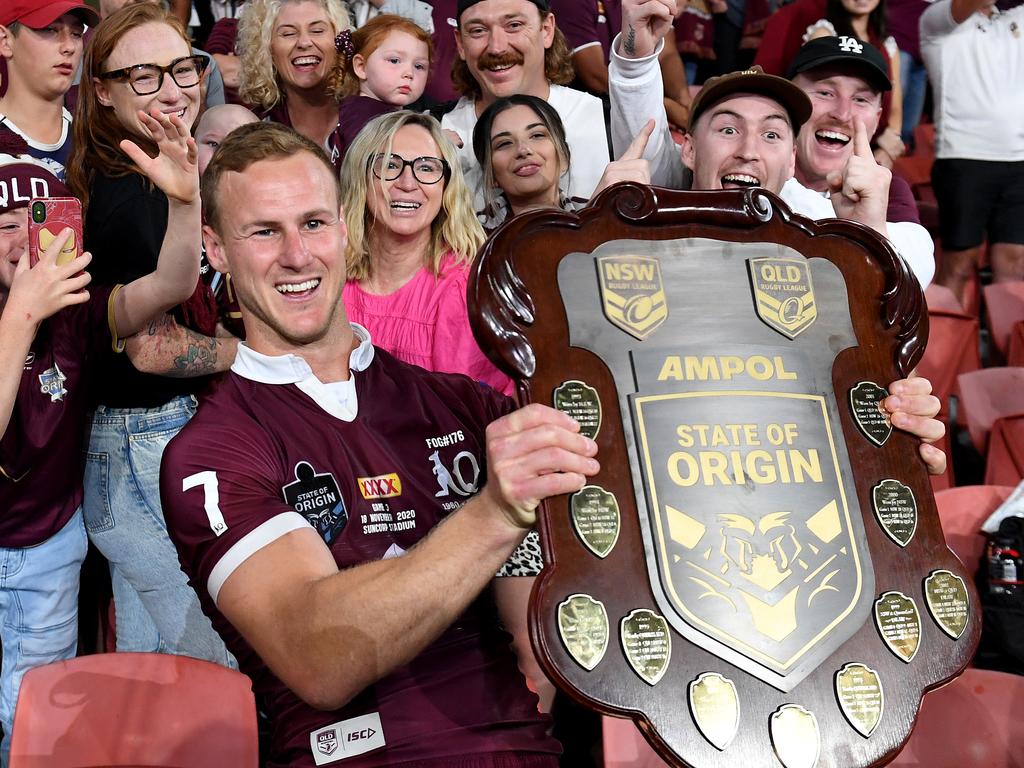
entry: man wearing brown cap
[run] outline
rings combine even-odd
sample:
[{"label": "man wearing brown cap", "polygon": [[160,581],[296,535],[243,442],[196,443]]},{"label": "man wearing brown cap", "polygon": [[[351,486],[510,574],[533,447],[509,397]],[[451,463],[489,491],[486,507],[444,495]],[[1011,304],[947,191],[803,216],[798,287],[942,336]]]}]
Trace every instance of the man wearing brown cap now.
[{"label": "man wearing brown cap", "polygon": [[64,96],[72,86],[83,52],[83,36],[87,25],[99,23],[96,12],[78,0],[4,0],[0,10],[0,55],[6,62],[7,91],[0,99],[0,127],[18,134],[28,143],[30,154],[51,169],[62,180],[65,163],[70,152],[71,114],[64,106]]},{"label": "man wearing brown cap", "polygon": [[[688,168],[708,150],[710,134],[699,130],[698,115],[727,94],[737,96],[732,100],[739,105],[751,103],[740,94],[777,101],[803,97],[804,119],[793,123],[794,113],[790,109],[791,133],[785,141],[797,149],[791,163],[769,153],[757,159],[765,169],[765,179],[749,173],[747,180],[733,179],[735,186],[761,186],[779,195],[796,212],[817,219],[839,216],[860,222],[886,235],[905,259],[923,286],[927,285],[934,271],[933,244],[926,230],[915,222],[894,222],[886,216],[891,174],[857,149],[855,137],[862,128],[869,138],[877,124],[877,114],[851,115],[839,146],[831,155],[830,164],[812,189],[801,184],[803,125],[809,119],[814,120],[819,111],[792,82],[763,74],[758,68],[710,79],[691,110],[691,135],[681,158],[672,143],[660,103],[660,73],[656,64],[658,37],[674,16],[675,0],[623,0],[623,32],[615,42],[610,69],[613,145],[617,150],[652,115],[658,124],[644,154],[651,163],[652,183],[677,188],[689,188]],[[693,188],[723,188],[722,178],[694,181]],[[813,83],[816,72],[798,72],[798,77]]]}]

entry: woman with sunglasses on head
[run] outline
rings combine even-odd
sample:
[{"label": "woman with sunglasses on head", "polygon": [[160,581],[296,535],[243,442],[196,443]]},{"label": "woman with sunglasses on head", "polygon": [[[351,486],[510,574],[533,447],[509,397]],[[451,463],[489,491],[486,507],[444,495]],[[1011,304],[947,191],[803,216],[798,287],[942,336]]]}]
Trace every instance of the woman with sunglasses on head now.
[{"label": "woman with sunglasses on head", "polygon": [[449,141],[442,135],[440,125],[431,117],[406,110],[383,115],[368,123],[349,148],[342,167],[343,199],[348,236],[346,259],[349,278],[343,294],[350,319],[369,328],[375,343],[401,359],[433,371],[462,373],[509,394],[512,382],[492,365],[477,346],[469,326],[466,291],[469,267],[485,238],[473,212],[471,198]]},{"label": "woman with sunglasses on head", "polygon": [[[172,652],[232,665],[232,659],[202,612],[179,567],[177,555],[168,538],[161,511],[158,478],[163,447],[194,413],[197,393],[207,384],[210,374],[227,368],[233,357],[233,343],[216,339],[216,308],[208,288],[201,280],[190,300],[137,335],[118,344],[96,363],[104,372],[93,398],[96,402],[86,463],[83,515],[91,540],[109,561],[117,615],[117,650]],[[171,200],[144,177],[123,148],[131,140],[152,156],[157,151],[143,122],[143,112],[174,116],[190,132],[199,113],[205,57],[194,56],[180,22],[161,7],[149,3],[128,6],[110,15],[98,25],[85,58],[74,129],[74,146],[68,170],[68,185],[84,205],[85,247],[95,254],[90,270],[95,281],[106,284],[128,283],[152,272],[164,248]],[[165,375],[141,374],[131,362],[144,357],[151,361],[147,368]]]}]

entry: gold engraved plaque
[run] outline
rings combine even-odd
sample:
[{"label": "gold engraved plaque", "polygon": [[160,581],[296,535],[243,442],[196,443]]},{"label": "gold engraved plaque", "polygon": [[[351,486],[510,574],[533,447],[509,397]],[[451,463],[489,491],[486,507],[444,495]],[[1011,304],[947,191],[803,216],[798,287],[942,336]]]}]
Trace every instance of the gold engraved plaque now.
[{"label": "gold engraved plaque", "polygon": [[616,255],[599,257],[597,263],[604,314],[611,323],[642,342],[655,331],[668,318],[668,308],[658,259],[641,256]]},{"label": "gold engraved plaque", "polygon": [[896,479],[885,479],[872,489],[872,504],[877,518],[882,528],[888,536],[900,546],[905,547],[913,537],[917,526],[918,512],[916,500],[911,489]]},{"label": "gold engraved plaque", "polygon": [[600,429],[602,421],[602,411],[600,399],[597,390],[578,380],[569,380],[564,382],[555,389],[553,395],[553,404],[555,408],[567,414],[579,423],[581,433],[590,438],[595,440]]},{"label": "gold engraved plaque", "polygon": [[688,685],[688,699],[692,717],[702,735],[718,750],[725,750],[737,733],[739,722],[739,699],[734,683],[727,678],[717,673],[703,673]]},{"label": "gold engraved plaque", "polygon": [[869,737],[880,721],[884,706],[884,697],[878,673],[861,663],[849,663],[835,674],[835,688],[836,696],[843,714],[853,727],[864,737]]},{"label": "gold engraved plaque", "polygon": [[770,716],[770,733],[773,746],[779,760],[785,768],[814,768],[818,760],[820,749],[820,734],[815,716],[803,707],[795,704],[784,704]]},{"label": "gold engraved plaque", "polygon": [[749,273],[757,314],[767,325],[791,340],[811,326],[817,316],[817,312],[809,269],[805,259],[763,257],[748,260]]},{"label": "gold engraved plaque", "polygon": [[560,636],[568,652],[577,663],[589,672],[601,662],[607,648],[609,636],[609,623],[607,613],[603,604],[589,595],[575,593],[558,605],[558,626]]},{"label": "gold engraved plaque", "polygon": [[644,681],[653,686],[659,682],[667,670],[671,653],[671,641],[668,624],[663,617],[648,609],[636,609],[621,620],[620,635],[623,651],[631,667]]},{"label": "gold engraved plaque", "polygon": [[959,639],[967,626],[969,611],[969,598],[965,583],[960,577],[946,570],[936,570],[924,580],[924,591],[929,612],[934,620],[944,632],[954,639]]},{"label": "gold engraved plaque", "polygon": [[879,446],[883,445],[888,439],[892,431],[892,427],[889,415],[883,409],[882,402],[888,395],[888,391],[871,381],[861,381],[849,391],[849,404],[856,423],[864,435],[873,443]]},{"label": "gold engraved plaque", "polygon": [[914,658],[919,647],[921,630],[920,615],[916,605],[912,599],[897,591],[883,593],[876,601],[874,608],[875,622],[884,643],[901,660],[908,663]]},{"label": "gold engraved plaque", "polygon": [[611,552],[618,538],[620,527],[620,511],[615,495],[596,485],[587,485],[571,496],[570,505],[572,522],[574,529],[588,549],[599,557],[604,558]]}]

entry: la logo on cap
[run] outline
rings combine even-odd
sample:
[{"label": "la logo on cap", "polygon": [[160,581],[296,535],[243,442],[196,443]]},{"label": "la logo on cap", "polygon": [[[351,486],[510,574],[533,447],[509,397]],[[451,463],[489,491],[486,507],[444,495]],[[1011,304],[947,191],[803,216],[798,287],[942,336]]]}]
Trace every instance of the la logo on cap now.
[{"label": "la logo on cap", "polygon": [[839,41],[839,47],[842,51],[846,52],[859,54],[863,53],[863,45],[854,38],[847,36],[840,36]]}]

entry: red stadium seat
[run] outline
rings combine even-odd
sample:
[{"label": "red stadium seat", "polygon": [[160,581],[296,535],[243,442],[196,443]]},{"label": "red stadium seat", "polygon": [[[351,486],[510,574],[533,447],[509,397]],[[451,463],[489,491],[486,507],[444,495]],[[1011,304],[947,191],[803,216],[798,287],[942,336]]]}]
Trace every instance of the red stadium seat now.
[{"label": "red stadium seat", "polygon": [[1024,320],[1015,324],[1011,330],[1008,344],[1007,365],[1013,367],[1020,366],[1024,366]]},{"label": "red stadium seat", "polygon": [[939,492],[934,495],[946,543],[971,572],[977,567],[985,547],[985,536],[980,531],[980,527],[995,509],[999,507],[1014,490],[1014,486],[964,486]]},{"label": "red stadium seat", "polygon": [[996,671],[969,668],[960,677],[939,689],[925,695],[915,728],[904,749],[890,766],[896,768],[1018,768],[1024,764],[1024,677]]},{"label": "red stadium seat", "polygon": [[989,448],[986,462],[985,483],[993,485],[1007,485],[1016,486],[1024,477],[1024,413],[997,419],[993,425],[989,441]]},{"label": "red stadium seat", "polygon": [[602,720],[604,760],[604,768],[663,768],[667,765],[648,744],[631,719],[604,716]]},{"label": "red stadium seat", "polygon": [[979,320],[964,313],[952,291],[942,286],[932,285],[925,291],[929,310],[929,341],[916,373],[932,382],[934,395],[940,399],[940,412],[938,418],[947,425],[947,434],[938,446],[946,452],[948,460],[946,474],[932,478],[933,489],[937,491],[954,485],[953,464],[950,449],[949,432],[950,396],[957,394],[957,377],[962,373],[978,370],[981,366],[978,342]]},{"label": "red stadium seat", "polygon": [[962,374],[956,378],[961,397],[961,404],[970,436],[975,447],[982,455],[986,455],[989,433],[993,424],[1000,417],[1024,413],[1024,368],[999,367],[980,370]]},{"label": "red stadium seat", "polygon": [[1008,360],[1010,332],[1016,324],[1024,320],[1024,282],[1003,282],[985,286],[983,292],[991,338],[1000,360]]},{"label": "red stadium seat", "polygon": [[110,768],[130,766],[152,768],[257,768],[259,762],[255,702],[248,677],[211,663],[181,656],[141,653],[122,653],[85,656],[32,669],[23,679],[12,732],[10,768]]}]

